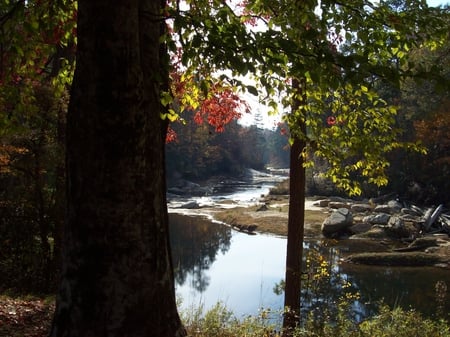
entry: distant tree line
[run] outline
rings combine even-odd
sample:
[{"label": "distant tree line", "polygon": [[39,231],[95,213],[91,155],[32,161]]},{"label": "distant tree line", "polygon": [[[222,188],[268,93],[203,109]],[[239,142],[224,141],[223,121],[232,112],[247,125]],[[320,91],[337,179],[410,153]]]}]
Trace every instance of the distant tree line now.
[{"label": "distant tree line", "polygon": [[268,166],[283,168],[288,167],[289,163],[288,138],[280,132],[281,125],[275,130],[264,129],[256,126],[243,126],[236,121],[229,123],[225,128],[224,132],[217,132],[208,124],[196,124],[190,116],[186,116],[184,122],[171,124],[176,134],[176,139],[166,145],[166,156],[167,170],[169,182],[174,179],[180,178],[197,181],[216,176],[231,176],[236,177],[242,175],[246,168],[261,170]]}]

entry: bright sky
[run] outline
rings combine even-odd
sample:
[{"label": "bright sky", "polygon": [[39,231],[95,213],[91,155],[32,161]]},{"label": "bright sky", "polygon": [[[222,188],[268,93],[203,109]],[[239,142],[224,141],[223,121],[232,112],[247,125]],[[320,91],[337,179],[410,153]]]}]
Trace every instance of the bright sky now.
[{"label": "bright sky", "polygon": [[[239,121],[240,124],[247,126],[255,124],[255,120],[262,120],[265,128],[274,129],[279,121],[280,121],[281,115],[272,116],[268,116],[267,108],[262,105],[258,103],[257,97],[250,95],[245,95],[244,98],[249,104],[251,107],[251,113],[243,114],[242,118]],[[434,7],[442,5],[450,5],[450,1],[442,0],[427,0],[428,5]]]},{"label": "bright sky", "polygon": [[427,0],[427,4],[430,6],[434,6],[433,7],[441,5],[445,5],[445,4],[449,5],[450,3],[450,2],[446,1],[438,0]]}]

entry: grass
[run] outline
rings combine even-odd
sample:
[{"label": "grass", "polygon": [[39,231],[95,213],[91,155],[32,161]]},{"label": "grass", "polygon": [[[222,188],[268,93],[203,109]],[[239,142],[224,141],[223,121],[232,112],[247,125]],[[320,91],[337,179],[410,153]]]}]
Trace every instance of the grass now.
[{"label": "grass", "polygon": [[[214,214],[214,218],[229,225],[257,225],[257,231],[261,233],[269,233],[282,236],[287,236],[288,209],[287,211],[288,205],[281,204],[274,206],[269,206],[267,210],[263,211],[257,211],[260,206],[242,207],[238,207],[221,211]],[[324,211],[309,210],[305,210],[305,234],[308,235],[320,234],[320,226],[324,220],[329,214],[322,212]]]},{"label": "grass", "polygon": [[[443,318],[433,320],[425,318],[419,313],[413,310],[404,310],[400,308],[392,309],[385,305],[381,304],[376,315],[359,323],[348,317],[349,305],[346,301],[340,303],[338,313],[332,318],[325,314],[323,319],[319,320],[312,315],[308,316],[302,324],[293,331],[292,337],[450,337],[450,331],[449,322]],[[268,310],[260,310],[259,314],[238,319],[223,303],[220,302],[206,312],[202,306],[184,309],[180,315],[190,337],[276,337],[281,335],[279,323],[282,313]],[[31,297],[13,298],[6,296],[0,296],[0,336],[17,337],[29,336],[40,337],[47,336],[54,308],[53,297],[43,299]],[[437,317],[445,317],[445,313]]]},{"label": "grass", "polygon": [[[391,309],[384,305],[380,305],[379,314],[360,323],[356,323],[347,317],[348,304],[342,303],[336,320],[316,322],[311,315],[301,327],[297,327],[292,333],[292,337],[450,337],[450,330],[448,322],[443,319],[432,320],[423,318],[419,313],[413,310],[404,310],[400,308]],[[271,319],[270,311],[261,311],[258,316],[250,316],[240,320],[235,317],[222,303],[218,303],[203,315],[203,307],[182,312],[181,316],[188,332],[188,336],[195,337],[234,337],[238,336],[253,337],[272,337],[281,336],[279,328]]]}]

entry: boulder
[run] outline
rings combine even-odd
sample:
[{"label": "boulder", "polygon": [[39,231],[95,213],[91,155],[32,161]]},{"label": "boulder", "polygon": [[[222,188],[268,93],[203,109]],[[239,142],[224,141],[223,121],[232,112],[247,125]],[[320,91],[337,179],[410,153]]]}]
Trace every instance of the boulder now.
[{"label": "boulder", "polygon": [[353,225],[349,228],[349,229],[352,234],[357,234],[364,233],[368,231],[372,228],[372,225],[368,223],[357,223]]},{"label": "boulder", "polygon": [[391,216],[387,224],[386,230],[388,231],[390,235],[397,238],[402,238],[411,236],[409,231],[406,227],[404,222],[402,218],[397,216]]},{"label": "boulder", "polygon": [[424,236],[426,237],[422,237],[418,238],[412,242],[409,246],[410,247],[415,247],[426,248],[434,246],[438,246],[438,239],[434,236]]},{"label": "boulder", "polygon": [[391,209],[388,205],[384,204],[380,205],[377,205],[374,209],[373,211],[377,213],[385,213],[389,214],[391,213]]},{"label": "boulder", "polygon": [[353,221],[353,217],[351,212],[346,208],[339,208],[331,213],[329,217],[324,220],[321,227],[322,234],[327,237],[332,237],[346,231],[352,225]]},{"label": "boulder", "polygon": [[350,205],[344,202],[338,201],[331,201],[330,203],[329,201],[328,207],[333,209],[337,209],[342,208],[350,209]]},{"label": "boulder", "polygon": [[403,207],[403,206],[399,201],[395,200],[391,200],[387,202],[388,207],[392,210],[392,213],[396,213],[400,212]]},{"label": "boulder", "polygon": [[400,213],[404,215],[417,216],[422,216],[422,213],[415,209],[411,208],[402,208],[400,212]]},{"label": "boulder", "polygon": [[315,204],[314,202],[314,206],[323,207],[328,207],[330,202],[330,199],[324,199],[322,200],[318,200]]},{"label": "boulder", "polygon": [[372,224],[372,225],[376,224],[383,225],[387,225],[388,222],[391,216],[388,214],[384,213],[381,213],[377,214],[369,215],[363,218],[363,222],[366,223]]},{"label": "boulder", "polygon": [[187,209],[198,209],[200,208],[200,204],[199,206],[198,202],[194,201],[189,201],[191,202],[188,202],[184,204],[183,204],[178,208]]},{"label": "boulder", "polygon": [[244,224],[235,224],[231,226],[233,227],[233,228],[241,232],[243,232],[249,234],[256,234],[254,233],[258,226],[255,224],[246,225]]},{"label": "boulder", "polygon": [[357,213],[363,213],[371,211],[373,207],[369,204],[355,204],[351,205],[351,211]]},{"label": "boulder", "polygon": [[379,205],[375,207],[374,212],[381,213],[395,214],[400,212],[402,208],[402,204],[399,202],[395,200],[390,200],[385,204]]}]

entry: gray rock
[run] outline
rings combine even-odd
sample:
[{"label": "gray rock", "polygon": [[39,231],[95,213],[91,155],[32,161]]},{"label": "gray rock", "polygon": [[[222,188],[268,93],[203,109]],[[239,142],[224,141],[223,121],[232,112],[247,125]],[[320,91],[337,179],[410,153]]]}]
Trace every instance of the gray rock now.
[{"label": "gray rock", "polygon": [[391,216],[387,224],[387,228],[386,228],[390,235],[397,238],[408,237],[410,233],[409,232],[406,228],[404,222],[402,218],[397,216]]},{"label": "gray rock", "polygon": [[405,215],[420,216],[421,216],[421,214],[414,210],[409,208],[402,208],[400,212]]},{"label": "gray rock", "polygon": [[387,226],[393,229],[399,229],[404,227],[404,223],[402,219],[399,217],[395,216],[391,216],[388,221]]},{"label": "gray rock", "polygon": [[409,246],[410,247],[416,247],[425,248],[434,246],[438,246],[437,239],[436,237],[426,236],[424,237],[422,237],[418,238],[412,242]]},{"label": "gray rock", "polygon": [[345,202],[337,201],[330,201],[328,207],[334,209],[338,209],[343,208],[350,209],[350,205],[346,204]]},{"label": "gray rock", "polygon": [[391,209],[388,205],[384,204],[382,205],[377,205],[374,209],[373,211],[377,213],[386,213],[390,214],[392,210]]},{"label": "gray rock", "polygon": [[356,213],[360,213],[367,212],[372,210],[372,206],[369,204],[353,204],[351,207],[351,211]]},{"label": "gray rock", "polygon": [[379,205],[375,207],[374,212],[381,213],[395,214],[400,212],[402,208],[402,206],[398,201],[394,200],[391,200],[386,204]]},{"label": "gray rock", "polygon": [[389,200],[387,204],[391,209],[393,213],[397,213],[400,212],[403,207],[403,206],[399,201],[395,200]]},{"label": "gray rock", "polygon": [[330,202],[330,200],[328,199],[322,199],[324,200],[319,200],[315,203],[314,204],[315,206],[322,207],[328,207]]},{"label": "gray rock", "polygon": [[199,209],[200,207],[200,205],[195,201],[190,201],[192,202],[188,202],[180,206],[179,208],[186,209]]},{"label": "gray rock", "polygon": [[357,223],[353,225],[349,228],[349,229],[352,234],[359,234],[364,233],[368,231],[372,228],[372,225],[368,223]]},{"label": "gray rock", "polygon": [[332,236],[340,232],[346,231],[353,223],[353,217],[351,212],[346,208],[339,208],[332,213],[329,217],[324,220],[321,227],[322,234],[326,236]]},{"label": "gray rock", "polygon": [[377,214],[369,215],[363,218],[363,222],[365,223],[374,224],[386,225],[388,222],[391,216],[388,214],[384,213],[381,213]]}]

